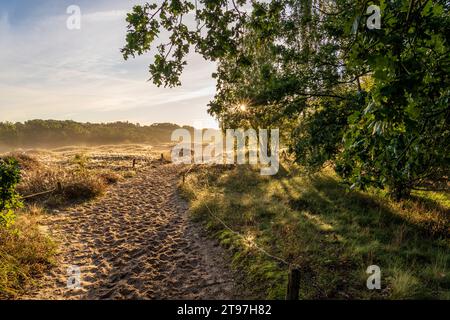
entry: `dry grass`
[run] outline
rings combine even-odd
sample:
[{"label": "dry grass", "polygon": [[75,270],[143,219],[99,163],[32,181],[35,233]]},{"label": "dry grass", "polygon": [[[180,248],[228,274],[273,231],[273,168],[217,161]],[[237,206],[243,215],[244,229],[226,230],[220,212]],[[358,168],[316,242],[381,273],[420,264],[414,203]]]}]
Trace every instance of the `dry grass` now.
[{"label": "dry grass", "polygon": [[23,152],[13,152],[6,155],[5,158],[12,158],[18,161],[18,162],[20,166],[21,170],[34,170],[40,167],[41,165],[40,163],[35,157]]},{"label": "dry grass", "polygon": [[42,210],[34,205],[31,209],[20,212],[16,221],[11,229],[0,229],[0,298],[6,299],[13,298],[23,292],[27,285],[31,284],[33,279],[41,275],[48,270],[50,266],[54,263],[55,246],[49,238],[41,233],[39,229],[39,221],[41,218]]},{"label": "dry grass", "polygon": [[[37,202],[47,206],[59,206],[71,203],[75,201],[89,200],[101,195],[105,192],[108,186],[116,183],[128,175],[129,170],[114,170],[118,167],[108,168],[107,163],[108,159],[94,164],[92,159],[84,154],[78,153],[67,155],[62,155],[49,152],[44,153],[26,152],[12,152],[3,157],[13,157],[18,160],[21,168],[21,181],[16,190],[24,197],[41,193],[46,191],[55,190],[53,193],[41,195],[25,200],[29,202]],[[58,184],[63,188],[58,190]],[[123,162],[123,155],[121,159]]]},{"label": "dry grass", "polygon": [[107,184],[107,185],[111,185],[116,183],[120,181],[123,177],[123,176],[113,172],[103,172],[99,174],[99,178],[103,180],[103,182]]},{"label": "dry grass", "polygon": [[103,175],[97,175],[91,172],[85,171],[79,171],[67,169],[57,166],[47,166],[42,164],[30,170],[22,170],[22,179],[16,190],[21,194],[25,196],[36,194],[47,191],[57,189],[58,182],[62,185],[62,190],[56,190],[52,193],[34,197],[28,201],[36,201],[51,205],[69,203],[73,201],[88,200],[103,194],[106,189],[106,185],[112,181],[118,181],[112,176],[108,177],[104,172]]},{"label": "dry grass", "polygon": [[[168,158],[167,146],[162,145],[155,148],[149,145],[126,144],[122,145],[108,145],[92,147],[84,146],[69,146],[51,150],[20,150],[0,155],[2,157],[12,157],[18,160],[21,168],[21,181],[17,188],[18,193],[26,198],[25,203],[38,203],[47,207],[56,207],[71,205],[74,201],[78,202],[92,199],[104,193],[108,186],[116,183],[123,179],[134,177],[138,171],[152,165],[153,161],[160,161],[160,154],[166,151],[165,158]],[[51,190],[56,190],[53,192],[27,198],[27,196],[39,194]]]},{"label": "dry grass", "polygon": [[106,190],[106,185],[105,180],[100,177],[90,174],[73,174],[68,181],[63,182],[62,195],[69,201],[75,201],[79,200],[92,199],[103,194]]}]

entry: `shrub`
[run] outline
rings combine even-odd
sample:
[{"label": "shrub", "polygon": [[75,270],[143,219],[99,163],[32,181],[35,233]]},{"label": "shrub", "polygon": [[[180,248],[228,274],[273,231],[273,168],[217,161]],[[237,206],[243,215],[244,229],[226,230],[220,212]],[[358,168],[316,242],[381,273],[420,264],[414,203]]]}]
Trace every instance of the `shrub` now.
[{"label": "shrub", "polygon": [[116,183],[120,177],[116,174],[107,172],[101,173],[91,171],[86,169],[84,164],[77,163],[77,168],[65,168],[61,166],[53,165],[47,165],[38,161],[38,164],[30,169],[24,169],[21,173],[21,181],[17,188],[18,192],[23,195],[35,194],[55,189],[59,182],[62,186],[62,191],[55,192],[50,194],[45,194],[30,199],[34,202],[39,202],[51,206],[59,206],[75,200],[91,199],[103,193],[107,185]]},{"label": "shrub", "polygon": [[19,165],[16,159],[10,158],[6,158],[4,159],[0,159],[0,228],[5,227],[9,227],[14,221],[15,216],[13,210],[22,205],[16,192],[15,188],[17,184],[20,180],[20,174]]},{"label": "shrub", "polygon": [[108,185],[114,184],[116,183],[120,180],[121,176],[118,174],[111,172],[104,172],[99,175],[99,177]]},{"label": "shrub", "polygon": [[106,188],[106,186],[103,179],[97,177],[89,174],[75,174],[67,186],[66,184],[63,188],[64,197],[69,200],[91,199],[103,194]]},{"label": "shrub", "polygon": [[18,164],[21,170],[34,170],[41,167],[41,163],[34,157],[27,154],[23,152],[11,152],[5,156],[5,159],[11,159],[17,161]]}]

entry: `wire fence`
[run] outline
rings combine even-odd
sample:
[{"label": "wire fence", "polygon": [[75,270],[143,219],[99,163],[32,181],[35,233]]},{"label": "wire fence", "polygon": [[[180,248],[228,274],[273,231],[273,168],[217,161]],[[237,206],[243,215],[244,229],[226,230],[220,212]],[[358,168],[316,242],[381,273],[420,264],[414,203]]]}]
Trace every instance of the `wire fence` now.
[{"label": "wire fence", "polygon": [[62,186],[60,182],[57,182],[57,183],[56,187],[50,190],[37,193],[23,196],[20,197],[23,199],[28,199],[43,195],[49,194],[54,192],[56,191],[60,191],[62,190]]},{"label": "wire fence", "polygon": [[[300,279],[300,271],[301,267],[297,264],[288,261],[279,256],[273,254],[269,252],[256,242],[256,240],[250,239],[244,235],[237,231],[231,228],[225,221],[212,211],[205,201],[205,206],[210,216],[216,220],[226,229],[238,237],[244,242],[250,243],[252,247],[261,253],[270,258],[277,261],[282,264],[288,267],[289,272],[288,279],[288,286],[286,296],[286,300],[298,300],[299,287]],[[185,179],[188,173],[192,171],[196,164],[192,164],[188,170],[183,173],[183,183],[185,183]],[[208,181],[206,181],[207,187],[210,188]]]}]

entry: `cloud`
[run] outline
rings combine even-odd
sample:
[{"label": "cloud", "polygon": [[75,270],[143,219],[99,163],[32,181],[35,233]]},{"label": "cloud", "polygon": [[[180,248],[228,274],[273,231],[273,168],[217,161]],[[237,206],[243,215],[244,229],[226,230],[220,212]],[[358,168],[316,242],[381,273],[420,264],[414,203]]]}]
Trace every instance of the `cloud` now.
[{"label": "cloud", "polygon": [[124,7],[122,1],[118,7],[112,1],[113,5],[102,4],[101,9],[82,6],[82,21],[81,30],[67,30],[65,12],[37,19],[28,16],[20,25],[12,24],[7,13],[0,14],[0,43],[2,48],[0,55],[0,120],[21,121],[33,118],[49,118],[62,119],[69,118],[81,121],[99,121],[130,120],[146,123],[159,121],[192,124],[200,117],[212,122],[206,111],[206,105],[214,94],[215,83],[211,77],[216,65],[207,63],[198,55],[190,55],[189,64],[182,78],[183,87],[171,89],[158,88],[146,81],[149,77],[148,66],[152,56],[139,57],[134,60],[124,61],[119,49],[124,45],[126,30],[125,16],[129,9]]}]

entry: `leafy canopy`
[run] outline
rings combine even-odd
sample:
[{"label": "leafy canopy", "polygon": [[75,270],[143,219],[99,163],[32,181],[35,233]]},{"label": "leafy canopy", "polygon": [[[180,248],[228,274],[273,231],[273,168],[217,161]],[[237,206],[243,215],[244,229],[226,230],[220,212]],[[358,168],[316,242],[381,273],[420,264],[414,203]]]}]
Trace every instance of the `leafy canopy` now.
[{"label": "leafy canopy", "polygon": [[[388,187],[395,197],[407,196],[412,189],[425,186],[436,188],[447,186],[449,166],[448,148],[450,140],[449,117],[450,72],[449,49],[450,24],[448,0],[349,1],[297,0],[249,1],[203,0],[193,1],[163,1],[161,5],[149,4],[135,6],[126,19],[129,24],[126,44],[122,51],[126,59],[157,49],[150,67],[151,78],[156,85],[178,86],[189,50],[194,50],[206,59],[217,62],[219,70],[213,75],[217,80],[217,91],[208,111],[220,120],[224,126],[280,127],[283,137],[298,161],[313,171],[331,161],[340,175],[353,186],[363,188],[367,186]],[[379,5],[382,14],[381,29],[366,28],[367,9],[371,4]]]}]

